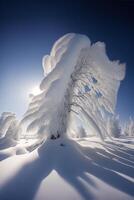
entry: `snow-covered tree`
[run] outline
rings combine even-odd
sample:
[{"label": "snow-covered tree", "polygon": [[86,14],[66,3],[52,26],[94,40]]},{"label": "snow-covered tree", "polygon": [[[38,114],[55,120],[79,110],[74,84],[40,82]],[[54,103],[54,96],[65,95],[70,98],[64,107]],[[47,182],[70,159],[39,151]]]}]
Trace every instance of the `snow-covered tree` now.
[{"label": "snow-covered tree", "polygon": [[130,136],[134,136],[134,120],[130,117],[128,121],[125,123],[124,128],[124,129],[123,133],[124,131],[124,135],[132,137]]},{"label": "snow-covered tree", "polygon": [[20,130],[19,126],[19,122],[15,119],[10,123],[10,125],[6,132],[5,137],[8,138],[16,140],[18,140]]},{"label": "snow-covered tree", "polygon": [[11,124],[14,120],[16,120],[15,114],[10,112],[4,112],[1,114],[0,121],[0,137],[5,137],[6,133],[8,130]]},{"label": "snow-covered tree", "polygon": [[15,146],[17,143],[18,137],[20,134],[20,130],[21,130],[19,126],[19,122],[16,119],[16,117],[14,113],[9,112],[6,112],[2,113],[2,114],[0,118],[0,131],[1,135],[0,142],[0,149],[3,148],[7,148],[13,146]]},{"label": "snow-covered tree", "polygon": [[119,117],[115,115],[114,115],[108,119],[107,127],[109,135],[116,138],[119,138],[121,134],[121,128],[119,120]]},{"label": "snow-covered tree", "polygon": [[69,123],[70,117],[70,113],[74,112],[83,122],[87,121],[97,134],[103,139],[107,134],[105,119],[105,113],[114,113],[114,109],[116,104],[116,100],[118,89],[120,85],[120,81],[125,77],[125,65],[121,64],[117,61],[110,61],[107,56],[104,43],[100,42],[91,45],[89,38],[87,36],[78,34],[71,33],[64,36],[57,41],[56,42],[53,47],[51,53],[43,58],[43,65],[45,77],[40,85],[41,94],[33,97],[26,113],[20,124],[25,134],[37,134],[41,132],[46,135],[46,137],[52,138],[65,137]]}]

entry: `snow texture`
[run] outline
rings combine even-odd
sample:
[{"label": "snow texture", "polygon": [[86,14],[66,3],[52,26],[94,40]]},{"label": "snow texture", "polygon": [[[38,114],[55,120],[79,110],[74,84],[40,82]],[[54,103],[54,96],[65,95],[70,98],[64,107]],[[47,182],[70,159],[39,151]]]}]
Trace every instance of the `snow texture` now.
[{"label": "snow texture", "polygon": [[125,123],[123,133],[126,137],[127,136],[133,137],[134,135],[134,119],[133,119],[130,117],[128,121],[128,122]]},{"label": "snow texture", "polygon": [[53,200],[57,199],[73,200],[75,199],[80,200],[113,200],[117,199],[122,200],[133,200],[134,192],[134,151],[131,139],[131,145],[126,139],[125,143],[117,140],[113,142],[107,140],[107,143],[102,142],[99,138],[92,138],[88,139],[80,139],[76,141],[66,139],[48,140],[38,149],[29,154],[16,156],[13,152],[15,148],[10,148],[10,152],[13,156],[6,159],[4,157],[0,163],[0,200],[7,200]]},{"label": "snow texture", "polygon": [[103,139],[108,135],[107,133],[105,120],[107,116],[114,113],[114,109],[116,104],[117,94],[120,85],[120,81],[125,77],[125,64],[119,64],[119,61],[110,61],[106,55],[105,44],[101,42],[98,42],[92,45],[88,37],[84,35],[69,33],[56,41],[49,55],[44,56],[43,61],[43,67],[45,76],[40,85],[41,92],[39,95],[33,96],[26,113],[21,121],[20,126],[22,130],[22,135],[36,135],[40,137],[51,137],[51,135],[57,136],[58,135],[65,137],[70,123],[70,113],[74,112],[81,120],[85,130],[89,133],[89,126],[91,127],[94,133],[98,135]]},{"label": "snow texture", "polygon": [[15,114],[10,112],[6,112],[2,113],[2,114],[0,118],[0,149],[6,148],[11,146],[15,146],[17,143],[18,136],[20,133],[20,129],[18,120],[16,118]]},{"label": "snow texture", "polygon": [[[107,56],[104,43],[98,42],[91,45],[89,38],[83,35],[71,33],[64,36],[55,43],[49,55],[43,57],[44,78],[40,85],[41,93],[35,96],[33,94],[28,109],[20,123],[16,119],[15,114],[7,112],[2,114],[0,118],[0,200],[62,200],[72,200],[76,199],[81,200],[133,200],[134,192],[134,139],[122,137],[111,140],[107,131],[107,119],[111,119],[109,126],[113,132],[118,131],[118,124],[114,117],[114,112],[119,86],[125,75],[125,65],[109,60]],[[27,136],[37,138],[27,140]],[[133,130],[132,121],[129,126]],[[70,136],[75,138],[66,137]],[[57,138],[54,140],[50,139]]]}]

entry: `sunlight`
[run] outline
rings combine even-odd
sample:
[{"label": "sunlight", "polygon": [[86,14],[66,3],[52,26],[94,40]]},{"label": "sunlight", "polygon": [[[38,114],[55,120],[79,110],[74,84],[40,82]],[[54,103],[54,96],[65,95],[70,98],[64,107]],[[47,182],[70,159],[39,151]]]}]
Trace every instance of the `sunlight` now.
[{"label": "sunlight", "polygon": [[31,94],[36,95],[40,94],[41,92],[40,88],[37,86],[33,87],[31,90]]}]

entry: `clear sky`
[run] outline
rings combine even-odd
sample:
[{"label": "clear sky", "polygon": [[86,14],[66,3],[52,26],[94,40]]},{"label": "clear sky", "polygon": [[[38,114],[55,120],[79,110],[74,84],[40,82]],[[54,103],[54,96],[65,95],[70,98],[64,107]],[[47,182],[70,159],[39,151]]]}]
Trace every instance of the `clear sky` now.
[{"label": "clear sky", "polygon": [[100,1],[102,0],[94,1],[75,0],[59,1],[32,0],[30,1],[21,0],[19,1],[1,0],[0,3],[0,114],[4,111],[11,111],[16,113],[19,119],[25,111],[28,105],[28,95],[32,88],[39,84],[43,76],[43,72],[41,63],[43,55],[49,53],[54,42],[60,37],[68,32],[72,32],[85,34],[90,38],[92,42],[98,41],[102,41],[106,43],[107,52],[110,59],[118,59],[122,62],[126,62],[127,66],[126,78],[121,84],[120,90],[118,95],[118,99],[116,111],[120,116],[122,121],[127,120],[130,115],[134,117],[134,1],[119,0],[113,1]]}]

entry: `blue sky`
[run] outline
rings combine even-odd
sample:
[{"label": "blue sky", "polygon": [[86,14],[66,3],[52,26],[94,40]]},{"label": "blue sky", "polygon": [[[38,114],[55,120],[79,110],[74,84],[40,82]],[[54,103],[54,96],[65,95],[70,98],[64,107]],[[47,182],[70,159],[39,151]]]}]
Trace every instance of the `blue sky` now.
[{"label": "blue sky", "polygon": [[4,111],[11,111],[16,113],[20,119],[22,115],[25,112],[28,105],[28,94],[37,83],[38,85],[43,77],[43,72],[41,63],[43,55],[49,53],[52,46],[56,39],[69,32],[82,33],[88,35],[92,42],[98,41],[102,41],[106,43],[107,52],[109,57],[114,60],[118,59],[122,62],[126,62],[127,65],[126,78],[121,84],[120,90],[118,95],[118,99],[116,111],[120,116],[122,121],[127,120],[130,115],[134,117],[134,58],[133,54],[134,48],[134,37],[133,39],[134,31],[133,29],[134,25],[134,3],[131,1],[94,1],[86,1],[82,0],[72,1],[45,1],[41,0],[25,1],[14,1],[2,0],[0,8],[0,114]]}]

